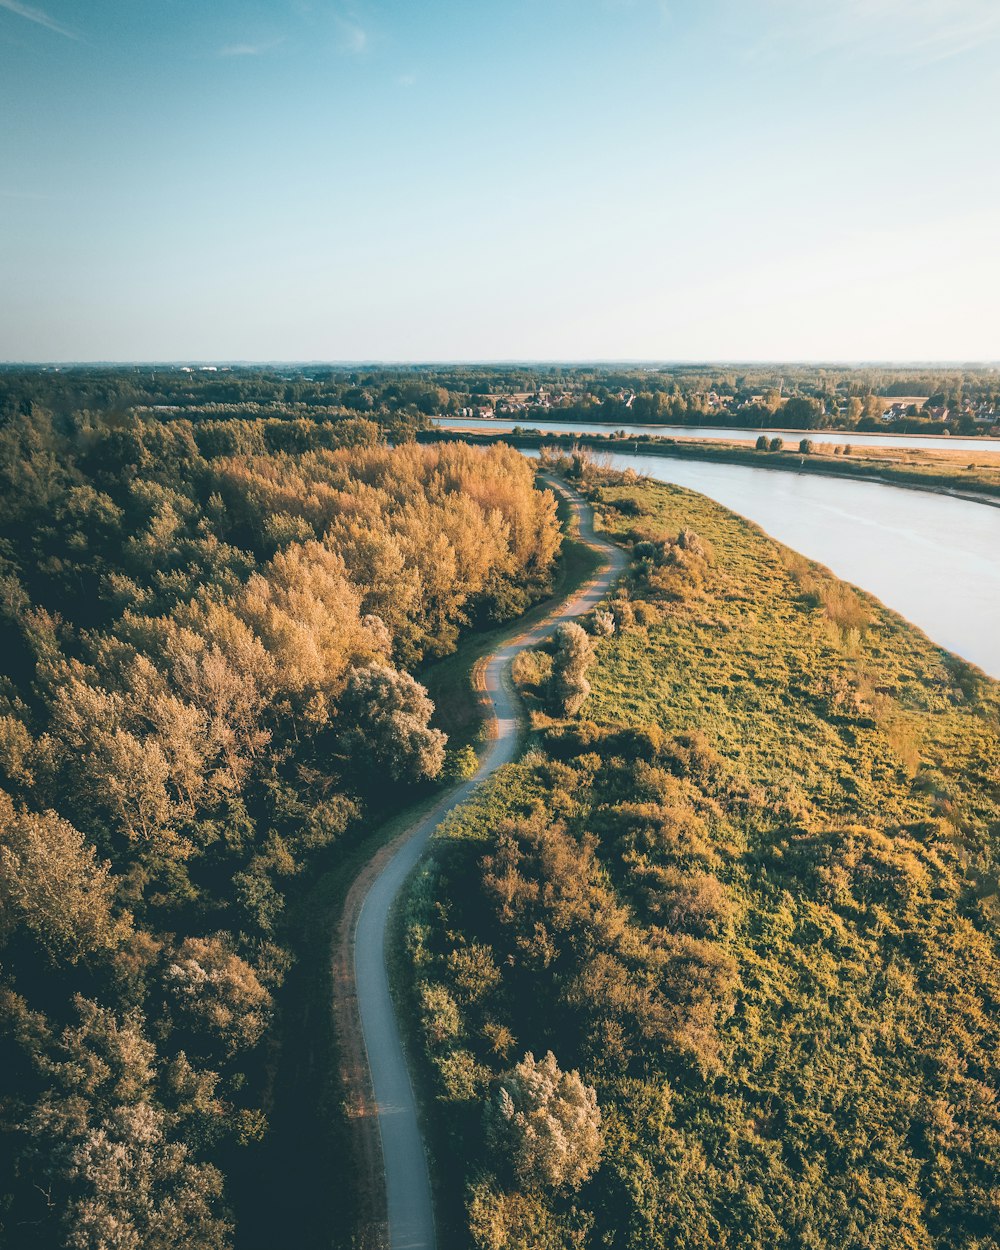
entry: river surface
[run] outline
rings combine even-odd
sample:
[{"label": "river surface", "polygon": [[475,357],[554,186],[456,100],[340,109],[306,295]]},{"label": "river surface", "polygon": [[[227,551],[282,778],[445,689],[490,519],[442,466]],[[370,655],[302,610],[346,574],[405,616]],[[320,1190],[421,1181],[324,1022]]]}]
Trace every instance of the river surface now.
[{"label": "river surface", "polygon": [[576,433],[609,434],[624,430],[630,435],[698,439],[722,439],[753,443],[761,433],[783,437],[787,445],[807,437],[818,443],[864,447],[914,448],[929,451],[1000,451],[1000,439],[983,437],[937,436],[859,433],[852,431],[821,430],[786,432],[728,427],[544,421],[526,415],[520,419],[433,418],[433,423],[455,429],[499,432],[508,431],[519,425],[526,429],[538,429],[545,433]]},{"label": "river surface", "polygon": [[756,523],[779,541],[830,568],[834,573],[869,592],[923,630],[934,641],[1000,679],[1000,509],[930,493],[896,487],[707,462],[681,461],[669,457],[610,455],[611,465],[701,492]]}]

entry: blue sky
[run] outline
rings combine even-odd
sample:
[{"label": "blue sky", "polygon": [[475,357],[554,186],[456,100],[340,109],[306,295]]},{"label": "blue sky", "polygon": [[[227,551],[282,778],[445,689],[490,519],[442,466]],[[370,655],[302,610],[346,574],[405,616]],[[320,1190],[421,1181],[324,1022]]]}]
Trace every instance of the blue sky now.
[{"label": "blue sky", "polygon": [[1000,4],[995,0],[436,0],[89,0],[0,1],[0,360],[167,359],[1000,359]]}]

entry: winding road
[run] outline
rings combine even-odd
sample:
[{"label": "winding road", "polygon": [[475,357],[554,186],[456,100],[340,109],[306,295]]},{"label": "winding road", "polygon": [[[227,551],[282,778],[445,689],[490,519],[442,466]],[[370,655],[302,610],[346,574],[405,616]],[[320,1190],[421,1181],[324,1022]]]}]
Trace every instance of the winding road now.
[{"label": "winding road", "polygon": [[381,1144],[390,1250],[434,1250],[436,1243],[431,1185],[415,1099],[390,992],[386,958],[386,930],[391,908],[404,882],[424,852],[436,827],[449,812],[465,802],[486,777],[515,758],[519,750],[520,703],[510,675],[510,664],[519,650],[537,645],[559,625],[590,611],[606,594],[627,563],[625,552],[594,533],[592,508],[562,484],[545,480],[567,499],[579,525],[579,537],[605,554],[604,566],[592,580],[531,629],[511,639],[489,659],[482,674],[495,722],[494,734],[474,776],[448,793],[395,844],[394,852],[372,882],[360,908],[354,934],[353,977]]}]

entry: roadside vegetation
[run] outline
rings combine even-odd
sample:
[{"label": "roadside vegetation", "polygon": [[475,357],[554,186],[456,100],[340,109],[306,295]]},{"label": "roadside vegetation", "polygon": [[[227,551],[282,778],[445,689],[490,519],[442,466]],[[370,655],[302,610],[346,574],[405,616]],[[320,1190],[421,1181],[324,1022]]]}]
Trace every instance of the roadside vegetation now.
[{"label": "roadside vegetation", "polygon": [[[296,968],[313,906],[336,901],[367,831],[465,765],[439,725],[421,679],[427,666],[453,652],[463,632],[511,621],[549,591],[560,542],[555,499],[535,488],[533,468],[509,448],[385,446],[380,424],[355,419],[192,423],[109,413],[54,416],[32,403],[6,415],[0,431],[0,1145],[0,1241],[12,1246],[204,1248],[350,1240],[351,1164],[328,1133],[313,1159],[311,1132],[286,1099],[289,1055],[303,1056],[284,1028],[330,1011],[327,998],[299,1010],[311,987]],[[314,1227],[305,1179],[336,1195],[334,1219]],[[316,1102],[334,1122],[340,1113],[329,1089],[316,1089]],[[334,876],[321,900],[309,893],[321,869]],[[318,1022],[308,1039],[328,1044],[329,1028]]]},{"label": "roadside vegetation", "polygon": [[[699,494],[593,470],[582,457],[565,460],[633,559],[625,585],[588,624],[586,647],[560,642],[518,659],[516,677],[532,713],[531,748],[448,820],[410,890],[400,924],[412,989],[404,999],[426,1060],[443,1245],[491,1250],[816,1247],[994,1250],[1000,1225],[998,837],[1000,686],[864,595]],[[575,697],[564,700],[567,656]]]}]

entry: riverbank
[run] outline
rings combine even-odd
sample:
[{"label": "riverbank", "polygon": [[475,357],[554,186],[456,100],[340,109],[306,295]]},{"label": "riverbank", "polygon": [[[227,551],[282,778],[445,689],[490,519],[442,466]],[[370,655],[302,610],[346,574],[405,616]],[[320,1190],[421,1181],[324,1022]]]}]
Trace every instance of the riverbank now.
[{"label": "riverbank", "polygon": [[[688,1246],[786,1244],[951,1247],[972,1242],[991,1217],[1000,1152],[986,1089],[995,1086],[999,1026],[992,1008],[1000,985],[995,814],[999,686],[883,607],[706,497],[668,485],[594,483],[605,527],[632,551],[632,611],[612,636],[596,637],[590,695],[577,718],[555,719],[535,700],[536,749],[500,773],[450,822],[410,892],[405,927],[413,983],[422,987],[424,1041],[447,1155],[438,1165],[465,1206],[467,1239],[477,1245]],[[548,1052],[595,1091],[605,1135],[601,1165],[577,1190],[535,1182],[502,1126],[484,1134],[484,1109],[529,1051],[539,1060]]]},{"label": "riverbank", "polygon": [[856,448],[835,454],[833,447],[816,445],[807,455],[798,450],[798,442],[779,451],[760,451],[720,441],[677,440],[670,438],[626,438],[595,434],[586,435],[521,432],[472,432],[439,428],[417,434],[420,442],[461,441],[484,446],[500,442],[523,449],[586,447],[596,453],[664,456],[684,460],[698,460],[786,472],[822,475],[926,491],[1000,508],[1000,453],[980,452],[980,463],[970,462],[967,452],[928,454],[923,460],[920,452],[894,448],[892,454],[867,448]]},{"label": "riverbank", "polygon": [[587,421],[547,420],[531,414],[519,418],[491,418],[431,417],[430,424],[435,427],[484,433],[509,432],[516,429],[561,435],[572,434],[667,438],[734,443],[745,446],[752,445],[761,434],[798,439],[806,435],[817,444],[830,447],[850,443],[854,448],[865,447],[878,451],[900,449],[919,450],[938,454],[954,452],[1000,452],[1000,438],[986,430],[976,434],[954,434],[905,433],[883,427],[874,430],[817,428],[813,429],[732,425],[658,423],[619,421]]}]

